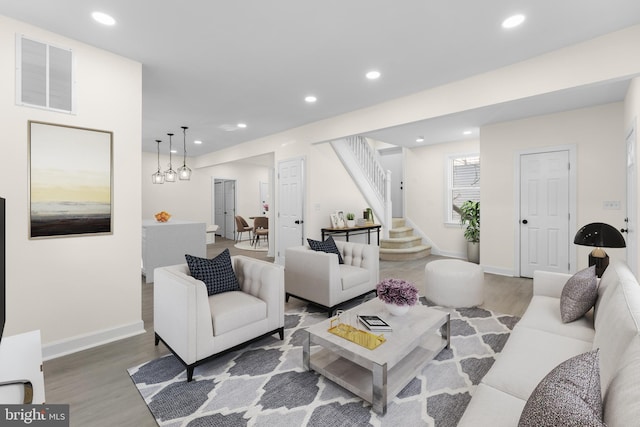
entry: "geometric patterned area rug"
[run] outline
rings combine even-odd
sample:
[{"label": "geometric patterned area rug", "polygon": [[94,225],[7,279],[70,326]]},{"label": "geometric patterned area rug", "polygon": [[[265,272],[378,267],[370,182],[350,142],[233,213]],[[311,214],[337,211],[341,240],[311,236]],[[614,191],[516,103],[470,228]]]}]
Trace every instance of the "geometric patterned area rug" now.
[{"label": "geometric patterned area rug", "polygon": [[303,305],[285,312],[285,339],[281,341],[275,337],[265,338],[234,352],[222,356],[196,368],[193,382],[187,383],[184,367],[172,354],[129,369],[129,374],[159,425],[175,427],[228,426],[395,426],[430,426],[441,427],[456,426],[471,398],[477,385],[495,361],[495,357],[502,349],[518,319],[512,316],[502,315],[481,308],[461,309],[444,309],[451,312],[451,349],[446,349],[425,367],[390,403],[384,416],[375,414],[368,403],[327,379],[313,372],[304,371],[302,367],[302,333],[305,328],[326,318],[326,312],[317,311],[312,305]]}]

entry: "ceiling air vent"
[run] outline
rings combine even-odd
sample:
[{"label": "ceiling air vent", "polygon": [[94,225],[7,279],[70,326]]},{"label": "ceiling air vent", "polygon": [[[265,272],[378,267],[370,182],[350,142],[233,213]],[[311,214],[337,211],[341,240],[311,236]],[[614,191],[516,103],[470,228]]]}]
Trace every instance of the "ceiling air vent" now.
[{"label": "ceiling air vent", "polygon": [[16,39],[16,103],[19,105],[43,108],[63,112],[74,113],[74,98],[73,55],[71,49],[61,48],[43,43],[18,35]]}]

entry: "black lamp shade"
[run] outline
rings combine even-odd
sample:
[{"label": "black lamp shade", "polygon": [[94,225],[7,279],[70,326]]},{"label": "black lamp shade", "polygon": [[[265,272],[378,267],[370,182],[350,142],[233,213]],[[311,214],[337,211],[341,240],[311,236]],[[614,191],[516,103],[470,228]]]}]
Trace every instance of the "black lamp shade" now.
[{"label": "black lamp shade", "polygon": [[603,223],[590,223],[579,229],[574,238],[574,244],[585,246],[591,246],[605,248],[620,248],[627,247],[623,236],[618,230],[610,225]]}]

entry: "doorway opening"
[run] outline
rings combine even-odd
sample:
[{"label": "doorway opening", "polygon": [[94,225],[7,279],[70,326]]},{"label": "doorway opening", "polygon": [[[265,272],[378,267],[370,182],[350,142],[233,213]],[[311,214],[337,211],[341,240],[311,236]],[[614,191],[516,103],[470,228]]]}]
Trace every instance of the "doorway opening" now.
[{"label": "doorway opening", "polygon": [[235,226],[236,204],[236,180],[213,178],[213,183],[212,187],[213,191],[212,199],[213,203],[213,223],[219,226],[216,235],[235,241]]}]

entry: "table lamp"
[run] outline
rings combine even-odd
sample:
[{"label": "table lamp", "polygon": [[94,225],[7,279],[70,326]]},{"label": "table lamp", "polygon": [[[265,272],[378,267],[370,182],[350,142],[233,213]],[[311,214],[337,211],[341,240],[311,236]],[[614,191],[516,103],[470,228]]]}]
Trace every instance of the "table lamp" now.
[{"label": "table lamp", "polygon": [[589,255],[589,266],[596,265],[596,277],[601,277],[609,264],[609,257],[602,248],[620,248],[627,247],[624,238],[618,230],[610,225],[603,223],[590,223],[579,229],[574,238],[574,244],[585,246],[594,246],[595,248]]}]

